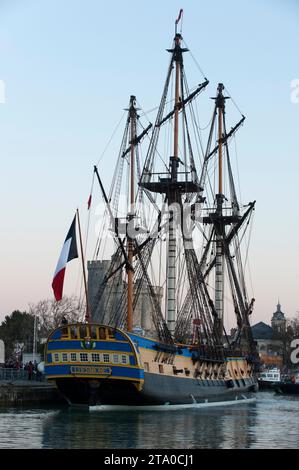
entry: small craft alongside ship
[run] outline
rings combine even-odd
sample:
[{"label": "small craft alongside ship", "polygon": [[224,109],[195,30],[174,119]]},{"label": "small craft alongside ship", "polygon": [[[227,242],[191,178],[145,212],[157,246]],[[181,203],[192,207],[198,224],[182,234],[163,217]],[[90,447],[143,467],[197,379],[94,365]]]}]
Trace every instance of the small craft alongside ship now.
[{"label": "small craft alongside ship", "polygon": [[259,390],[269,389],[273,390],[273,386],[278,383],[280,382],[281,378],[280,370],[278,368],[274,368],[272,369],[266,370],[260,373],[259,377],[258,378],[258,384]]},{"label": "small craft alongside ship", "polygon": [[289,377],[282,380],[274,385],[274,388],[277,393],[291,395],[291,394],[295,394],[295,395],[299,394],[299,371],[297,371]]},{"label": "small craft alongside ship", "polygon": [[[177,30],[182,11],[180,12],[170,53],[170,62],[155,124],[141,125],[135,96],[130,97],[126,124],[110,192],[106,194],[98,169],[94,167],[94,174],[104,200],[109,229],[113,231],[115,247],[109,266],[92,302],[86,301],[86,321],[74,324],[64,324],[51,333],[46,344],[45,361],[45,374],[48,380],[55,383],[69,403],[92,405],[154,405],[207,404],[249,399],[257,387],[256,373],[259,361],[250,327],[250,316],[253,310],[254,299],[249,299],[246,288],[241,246],[255,207],[255,201],[243,206],[237,196],[228,143],[245,120],[243,115],[238,123],[227,132],[226,103],[229,98],[222,83],[217,88],[207,144],[200,159],[201,137],[197,117],[196,100],[209,83],[207,79],[190,92],[185,73],[183,57],[189,48],[182,47],[183,37]],[[61,299],[65,264],[78,255],[75,248],[76,236],[75,219],[66,239],[56,272],[53,286],[57,300]],[[154,330],[147,335],[135,324],[134,315],[141,289],[146,290],[151,303],[151,320]],[[233,338],[227,334],[224,323],[225,304],[228,294],[231,300],[231,312],[236,316],[237,326]],[[126,210],[121,209],[120,198],[122,183],[129,189]],[[141,146],[145,138],[149,138],[145,160],[141,159]],[[162,130],[172,148],[159,145]],[[127,168],[127,182],[123,183],[123,167]],[[199,234],[202,238],[200,246],[195,245]],[[159,298],[157,287],[164,292]],[[83,268],[86,289],[86,276]]]}]

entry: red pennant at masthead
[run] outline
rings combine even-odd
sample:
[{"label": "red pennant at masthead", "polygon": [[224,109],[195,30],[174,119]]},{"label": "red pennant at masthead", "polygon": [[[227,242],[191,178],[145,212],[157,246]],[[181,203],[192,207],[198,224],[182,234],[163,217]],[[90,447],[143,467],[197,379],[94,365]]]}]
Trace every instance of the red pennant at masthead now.
[{"label": "red pennant at masthead", "polygon": [[180,9],[179,15],[177,19],[176,20],[176,24],[178,24],[178,22],[179,22],[181,18],[183,13],[183,9]]},{"label": "red pennant at masthead", "polygon": [[75,216],[72,223],[65,240],[62,249],[57,265],[54,275],[52,286],[54,294],[56,301],[60,301],[62,297],[65,271],[67,262],[75,258],[78,258],[78,255],[76,239],[76,216]]}]

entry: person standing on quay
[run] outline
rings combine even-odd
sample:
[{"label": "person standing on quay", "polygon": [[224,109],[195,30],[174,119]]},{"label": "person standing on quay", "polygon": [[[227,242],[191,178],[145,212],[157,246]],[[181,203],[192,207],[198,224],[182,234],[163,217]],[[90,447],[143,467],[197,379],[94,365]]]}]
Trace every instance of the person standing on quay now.
[{"label": "person standing on quay", "polygon": [[28,369],[27,367],[28,373],[28,380],[32,380],[33,369],[33,365],[31,360],[28,365]]}]

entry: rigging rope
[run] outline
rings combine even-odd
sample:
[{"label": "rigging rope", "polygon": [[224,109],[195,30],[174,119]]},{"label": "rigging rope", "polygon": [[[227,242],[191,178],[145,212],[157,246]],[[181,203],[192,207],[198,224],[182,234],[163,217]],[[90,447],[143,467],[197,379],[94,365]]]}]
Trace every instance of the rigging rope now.
[{"label": "rigging rope", "polygon": [[190,54],[194,62],[198,68],[200,72],[204,79],[206,79],[206,75],[203,71],[199,64],[193,55],[185,40],[183,38],[183,43],[189,51]]},{"label": "rigging rope", "polygon": [[99,164],[107,150],[117,131],[126,113],[127,112],[124,112],[120,120],[114,130],[107,144],[99,158],[99,159],[96,166],[99,166]]},{"label": "rigging rope", "polygon": [[244,115],[244,114],[240,109],[232,97],[232,96],[227,87],[226,85],[224,88],[228,93],[229,96],[231,100],[235,106],[236,108],[243,117]]}]

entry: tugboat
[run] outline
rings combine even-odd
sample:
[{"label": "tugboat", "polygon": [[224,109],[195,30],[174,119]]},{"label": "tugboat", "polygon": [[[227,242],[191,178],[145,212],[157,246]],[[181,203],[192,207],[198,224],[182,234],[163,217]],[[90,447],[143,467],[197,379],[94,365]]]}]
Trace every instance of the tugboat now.
[{"label": "tugboat", "polygon": [[279,382],[274,385],[274,388],[277,393],[284,394],[293,394],[298,395],[299,393],[299,371],[297,371],[293,374],[292,374],[290,378]]},{"label": "tugboat", "polygon": [[[157,406],[231,404],[254,399],[252,393],[257,387],[256,373],[259,361],[250,326],[250,318],[255,300],[248,298],[242,259],[241,243],[250,224],[256,202],[242,204],[237,195],[229,149],[229,141],[244,122],[244,115],[228,132],[226,120],[226,103],[230,98],[223,83],[218,83],[205,149],[203,145],[196,102],[200,94],[209,85],[207,78],[193,89],[189,89],[185,73],[183,57],[188,51],[178,30],[181,13],[175,23],[175,34],[172,46],[169,50],[170,61],[155,124],[141,125],[136,96],[130,96],[125,129],[110,191],[106,193],[97,166],[94,171],[106,209],[107,218],[103,222],[114,234],[115,249],[109,266],[92,301],[86,297],[86,322],[61,325],[48,337],[45,353],[45,374],[48,381],[54,382],[70,404],[106,406]],[[141,289],[146,290],[151,304],[150,316],[154,331],[136,333],[134,316]],[[61,267],[76,255],[74,229],[68,233],[55,279],[61,283]],[[236,316],[237,328],[233,339],[227,334],[224,323],[225,312]],[[128,189],[127,207],[121,207],[120,196],[122,186]],[[146,137],[150,140],[144,161],[140,149]],[[157,294],[157,278],[159,290],[163,292],[162,299]],[[229,312],[224,309],[230,297]],[[127,168],[127,178],[123,177],[123,168]],[[161,134],[167,140],[161,145]]]}]

